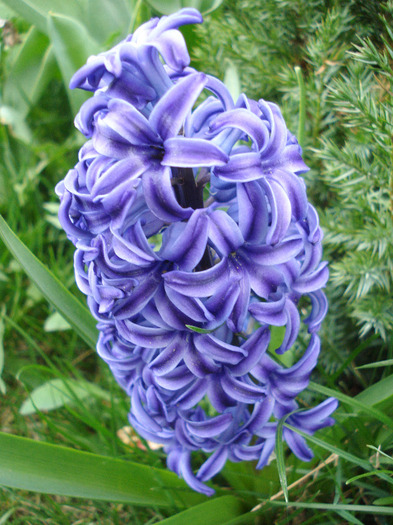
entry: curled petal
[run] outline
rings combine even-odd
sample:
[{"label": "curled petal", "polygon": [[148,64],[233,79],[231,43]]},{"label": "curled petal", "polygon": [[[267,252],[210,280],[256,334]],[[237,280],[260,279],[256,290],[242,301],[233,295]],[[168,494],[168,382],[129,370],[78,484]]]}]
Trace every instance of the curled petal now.
[{"label": "curled petal", "polygon": [[143,185],[145,200],[151,211],[160,219],[164,221],[170,222],[187,219],[192,213],[192,208],[182,208],[177,201],[171,183],[171,175],[170,168],[152,167],[143,175]]},{"label": "curled petal", "polygon": [[233,219],[226,213],[221,210],[217,210],[209,215],[209,237],[219,253],[223,256],[228,256],[231,252],[235,252],[244,242],[243,237],[239,228]]},{"label": "curled petal", "polygon": [[233,417],[231,413],[225,413],[209,419],[202,421],[193,421],[189,420],[186,422],[186,426],[191,433],[192,434],[198,437],[205,438],[213,437],[218,435],[225,431],[229,427],[233,420]]},{"label": "curled petal", "polygon": [[163,245],[158,255],[163,259],[172,261],[178,264],[180,270],[189,271],[193,270],[197,265],[205,252],[208,235],[208,219],[205,213],[201,210],[195,210],[192,214],[187,223],[177,223],[173,224],[164,232],[163,239]]},{"label": "curled petal", "polygon": [[245,403],[254,403],[262,400],[266,392],[265,388],[249,383],[236,379],[228,374],[224,374],[221,379],[221,383],[223,390],[233,399]]},{"label": "curled petal", "polygon": [[160,328],[146,327],[127,320],[119,320],[115,322],[121,336],[128,341],[134,344],[140,345],[147,348],[161,348],[165,347],[171,343],[175,336],[173,332]]},{"label": "curled petal", "polygon": [[220,472],[225,464],[228,457],[228,447],[221,446],[204,462],[198,471],[197,478],[204,482],[210,479],[219,472]]},{"label": "curled petal", "polygon": [[150,115],[149,120],[151,126],[160,136],[164,141],[171,137],[175,137],[179,132],[186,118],[204,87],[207,81],[206,77],[202,72],[189,75],[182,79],[165,93],[154,107]]},{"label": "curled petal", "polygon": [[175,137],[167,139],[164,143],[164,149],[165,153],[161,163],[164,165],[176,167],[199,167],[203,166],[207,167],[224,165],[228,160],[227,154],[219,147],[213,143],[200,138]]},{"label": "curled petal", "polygon": [[203,334],[203,335],[194,335],[194,342],[197,349],[202,353],[210,356],[217,361],[230,364],[236,364],[248,353],[242,348],[228,344],[211,335]]},{"label": "curled petal", "polygon": [[207,270],[189,273],[188,272],[174,271],[164,274],[163,277],[167,285],[176,291],[187,296],[202,297],[206,297],[211,295],[229,280],[229,269],[227,260],[223,259],[220,263]]}]

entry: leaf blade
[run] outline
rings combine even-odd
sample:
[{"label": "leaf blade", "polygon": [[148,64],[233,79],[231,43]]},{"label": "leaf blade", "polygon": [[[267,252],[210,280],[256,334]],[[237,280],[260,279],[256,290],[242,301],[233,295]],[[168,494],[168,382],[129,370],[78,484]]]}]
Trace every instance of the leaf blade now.
[{"label": "leaf blade", "polygon": [[89,453],[0,432],[0,485],[18,489],[44,493],[108,501],[115,501],[140,505],[151,505],[159,507],[167,507],[175,504],[182,508],[202,502],[206,497],[192,492],[181,479],[171,472],[165,470],[117,459]]},{"label": "leaf blade", "polygon": [[71,325],[74,329],[90,347],[94,348],[96,344],[98,334],[94,320],[86,307],[81,304],[64,286],[35,256],[23,243],[15,234],[0,214],[0,237],[13,255],[19,262],[27,274],[39,289],[44,296],[61,314]]}]

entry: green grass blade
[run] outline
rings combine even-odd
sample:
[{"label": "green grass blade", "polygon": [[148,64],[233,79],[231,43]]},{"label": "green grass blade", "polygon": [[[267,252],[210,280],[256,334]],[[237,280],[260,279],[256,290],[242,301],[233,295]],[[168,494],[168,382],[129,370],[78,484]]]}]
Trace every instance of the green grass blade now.
[{"label": "green grass blade", "polygon": [[267,502],[269,505],[280,506],[294,507],[299,508],[320,510],[335,511],[335,512],[344,511],[366,513],[374,514],[393,515],[393,507],[388,507],[373,505],[362,505],[340,504],[311,503],[291,502],[288,503],[276,501]]},{"label": "green grass blade", "polygon": [[357,370],[364,369],[375,368],[391,366],[393,365],[393,359],[387,359],[389,360],[385,360],[377,362],[367,364],[356,367]]},{"label": "green grass blade", "polygon": [[288,487],[286,474],[284,454],[283,440],[282,437],[283,431],[283,427],[286,417],[284,417],[278,422],[275,443],[275,447],[277,463],[277,466],[281,487],[284,495],[285,501],[288,501]]},{"label": "green grass blade", "polygon": [[306,110],[306,92],[302,70],[299,66],[295,66],[294,70],[297,78],[299,89],[299,116],[298,133],[297,137],[299,144],[302,148],[304,147],[305,137],[305,132]]},{"label": "green grass blade", "polygon": [[59,312],[69,323],[73,328],[86,342],[90,347],[95,348],[98,333],[95,327],[95,322],[88,309],[81,304],[63,285],[35,256],[22,242],[15,234],[8,225],[4,219],[0,215],[0,237],[13,255],[16,258],[30,278],[45,297]]},{"label": "green grass blade", "polygon": [[222,525],[242,514],[243,511],[241,503],[239,500],[232,496],[224,496],[206,502],[186,510],[169,518],[165,519],[160,522],[163,525],[182,525],[186,524],[197,525]]},{"label": "green grass blade", "polygon": [[18,489],[58,495],[128,503],[139,505],[166,507],[175,504],[181,508],[202,502],[207,498],[190,490],[184,482],[173,473],[166,470],[143,465],[41,442],[0,432],[0,485]]}]

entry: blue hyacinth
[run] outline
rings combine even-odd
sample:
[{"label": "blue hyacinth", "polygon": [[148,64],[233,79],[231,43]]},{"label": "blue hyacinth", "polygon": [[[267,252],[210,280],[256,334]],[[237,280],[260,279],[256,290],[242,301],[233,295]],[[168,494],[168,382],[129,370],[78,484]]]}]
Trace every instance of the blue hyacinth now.
[{"label": "blue hyacinth", "polygon": [[[320,350],[318,332],[328,306],[323,290],[329,274],[326,263],[321,261],[322,234],[315,209],[308,202],[302,174],[307,171],[296,139],[287,129],[279,108],[271,102],[251,100],[242,94],[235,102],[222,82],[192,68],[179,25],[203,22],[198,10],[184,8],[176,14],[144,23],[135,33],[109,51],[93,57],[74,75],[70,86],[92,91],[95,95],[82,105],[75,125],[89,139],[79,152],[79,162],[58,185],[61,224],[75,247],[75,273],[78,286],[85,294],[100,331],[97,350],[131,400],[130,423],[145,439],[164,445],[169,466],[194,489],[210,496],[214,491],[204,484],[222,469],[227,461],[256,461],[258,469],[266,465],[273,451],[278,421],[286,416],[291,426],[309,434],[334,423],[330,416],[338,402],[330,398],[315,408],[298,411],[297,395],[306,388]],[[299,459],[309,461],[313,454],[299,434],[284,427],[283,438]],[[287,369],[276,355],[296,347],[300,330],[309,344],[297,362]],[[195,474],[191,466],[192,451],[203,451],[208,457]],[[271,327],[282,327],[283,339],[278,348],[271,347]]]}]

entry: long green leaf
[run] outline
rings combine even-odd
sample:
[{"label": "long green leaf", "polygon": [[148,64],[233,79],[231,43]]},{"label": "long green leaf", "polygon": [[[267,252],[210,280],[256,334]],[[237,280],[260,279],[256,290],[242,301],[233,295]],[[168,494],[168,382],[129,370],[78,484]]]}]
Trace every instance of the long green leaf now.
[{"label": "long green leaf", "polygon": [[29,31],[23,43],[20,47],[18,54],[9,72],[6,77],[3,90],[3,96],[2,103],[16,109],[22,118],[25,117],[33,105],[37,102],[51,79],[57,70],[56,63],[52,47],[47,37],[41,33],[33,26]]},{"label": "long green leaf", "polygon": [[74,73],[84,64],[89,56],[100,52],[100,45],[89,34],[85,26],[75,19],[62,15],[51,13],[48,16],[48,30],[58,64],[66,87],[73,113],[76,114],[80,107],[87,97],[86,93],[79,90],[69,90],[68,87],[69,82]]},{"label": "long green leaf", "polygon": [[150,4],[157,12],[161,14],[168,15],[175,12],[184,7],[193,7],[199,10],[201,13],[206,14],[218,8],[222,4],[223,0],[166,0],[165,2],[162,0],[147,0],[148,4]]},{"label": "long green leaf", "polygon": [[74,17],[76,19],[82,19],[85,10],[86,0],[11,0],[2,0],[4,4],[8,5],[10,7],[22,17],[31,24],[36,26],[42,33],[47,33],[47,22],[46,18],[49,11],[56,12],[65,15]]},{"label": "long green leaf", "polygon": [[187,507],[205,501],[205,497],[192,491],[172,472],[126,461],[84,452],[0,432],[0,485],[20,489],[44,493],[76,497],[162,507],[176,505],[181,508]]},{"label": "long green leaf", "polygon": [[96,342],[98,333],[95,327],[95,322],[87,308],[82,305],[64,286],[34,255],[20,240],[11,229],[3,218],[0,215],[0,237],[13,255],[19,262],[27,274],[46,298],[61,314],[71,325],[74,329],[86,342],[90,346],[94,349]]},{"label": "long green leaf", "polygon": [[356,399],[360,402],[368,406],[378,405],[379,404],[387,401],[391,402],[393,398],[393,373],[387,377],[383,379],[372,385],[356,396]]},{"label": "long green leaf", "polygon": [[186,510],[169,518],[165,519],[160,522],[163,525],[182,525],[186,524],[199,525],[223,525],[234,518],[242,514],[242,506],[239,500],[232,496],[224,496],[206,502]]},{"label": "long green leaf", "polygon": [[272,501],[267,503],[270,505],[279,506],[294,507],[299,508],[320,510],[335,511],[335,512],[344,511],[366,513],[374,514],[393,515],[393,507],[386,507],[374,505],[361,505],[339,504],[312,503],[290,502],[286,503],[277,501]]}]

